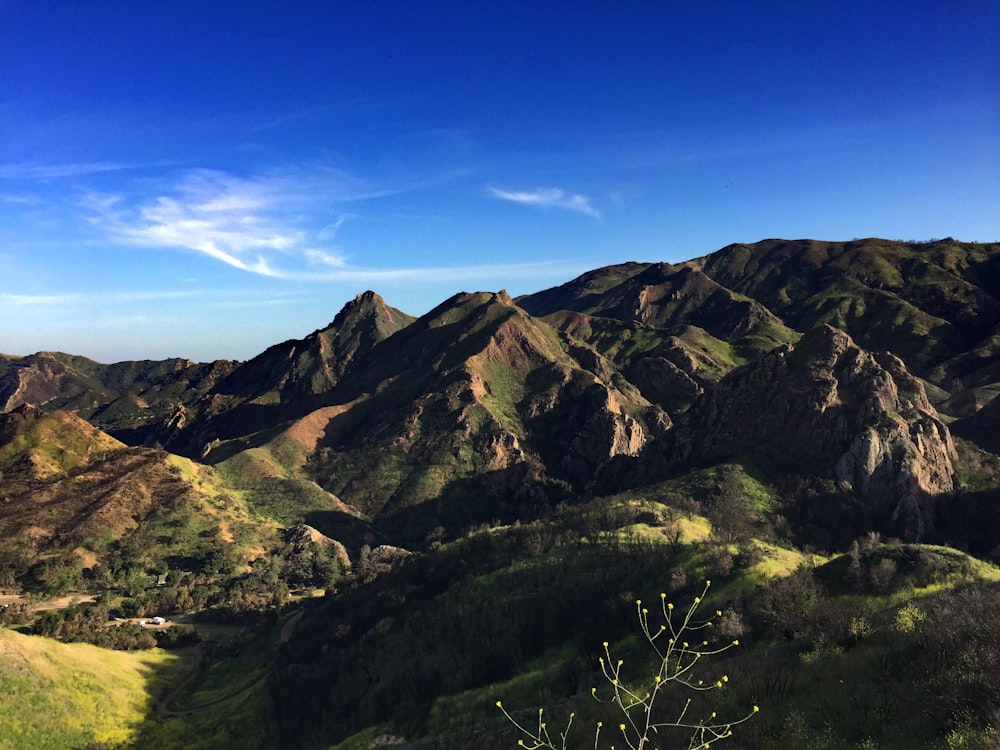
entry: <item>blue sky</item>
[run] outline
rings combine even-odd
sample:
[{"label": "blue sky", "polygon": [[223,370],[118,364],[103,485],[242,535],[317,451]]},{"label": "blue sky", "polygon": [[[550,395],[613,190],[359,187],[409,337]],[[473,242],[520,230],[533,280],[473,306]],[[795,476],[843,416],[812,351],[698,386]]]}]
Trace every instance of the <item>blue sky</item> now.
[{"label": "blue sky", "polygon": [[269,345],[323,327],[353,295],[371,287],[403,311],[419,315],[457,291],[508,289],[513,296],[557,285],[588,269],[629,260],[680,262],[730,244],[774,237],[1000,240],[1000,3],[990,0],[931,3],[791,0],[764,2],[379,2],[169,2],[0,0],[0,353],[62,350],[104,361],[180,356],[198,360],[251,357]]}]

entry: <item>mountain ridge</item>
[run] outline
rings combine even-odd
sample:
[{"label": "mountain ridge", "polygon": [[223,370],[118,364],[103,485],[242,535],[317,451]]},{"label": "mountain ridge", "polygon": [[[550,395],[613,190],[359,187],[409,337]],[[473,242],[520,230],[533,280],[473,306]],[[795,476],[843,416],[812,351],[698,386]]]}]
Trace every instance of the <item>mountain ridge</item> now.
[{"label": "mountain ridge", "polygon": [[[969,707],[946,663],[928,650],[935,638],[988,650],[972,616],[992,608],[1000,547],[1000,344],[1000,244],[908,243],[870,239],[847,242],[769,240],[726,248],[684,263],[628,263],[594,269],[556,288],[512,299],[506,292],[459,292],[417,318],[388,307],[374,291],[355,296],[325,327],[268,348],[245,363],[96,363],[64,354],[0,360],[0,396],[10,408],[0,416],[0,585],[35,592],[96,591],[139,613],[207,612],[212,617],[271,619],[295,586],[326,594],[297,600],[304,616],[256,699],[273,721],[273,736],[246,740],[246,745],[329,747],[344,740],[362,747],[396,736],[435,747],[508,746],[494,716],[498,690],[511,705],[571,707],[589,719],[611,718],[588,704],[598,643],[628,644],[628,612],[636,599],[694,597],[710,576],[725,637],[746,642],[750,655],[722,657],[735,685],[719,700],[760,705],[769,716],[741,747],[820,746],[819,725],[840,731],[847,744],[875,736],[903,748],[932,735],[939,744]],[[887,709],[877,724],[854,704],[836,679],[849,675],[852,694],[881,696],[880,669],[891,663],[892,683],[920,713],[920,726]],[[996,657],[968,679],[972,690],[994,690]],[[825,717],[808,701],[815,690],[844,709]],[[913,632],[897,624],[907,606]],[[968,715],[989,722],[990,707]]]}]

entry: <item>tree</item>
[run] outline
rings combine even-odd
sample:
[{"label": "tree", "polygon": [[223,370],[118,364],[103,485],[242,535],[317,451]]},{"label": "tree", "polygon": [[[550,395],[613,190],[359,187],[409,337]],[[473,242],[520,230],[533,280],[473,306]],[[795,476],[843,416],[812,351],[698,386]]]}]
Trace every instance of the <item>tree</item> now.
[{"label": "tree", "polygon": [[[724,674],[712,679],[698,678],[701,660],[722,653],[740,644],[736,638],[722,646],[712,646],[707,638],[695,643],[699,631],[711,628],[714,621],[723,616],[720,610],[706,620],[694,620],[711,583],[707,580],[703,591],[682,614],[664,595],[660,594],[663,623],[650,625],[650,612],[638,599],[636,605],[641,632],[656,655],[656,672],[644,682],[629,684],[623,677],[623,660],[613,660],[607,641],[602,644],[606,656],[600,659],[602,673],[610,688],[610,696],[603,699],[596,687],[591,691],[597,700],[615,706],[620,714],[618,729],[607,732],[633,750],[646,750],[661,732],[676,730],[688,734],[687,748],[709,748],[712,744],[732,736],[734,727],[747,721],[759,711],[756,705],[746,715],[732,721],[721,721],[714,710],[704,719],[691,717],[691,698],[682,701],[681,708],[666,716],[662,706],[665,690],[674,687],[697,693],[726,689],[729,677]],[[496,705],[524,736],[517,745],[531,749],[567,750],[575,714],[570,714],[564,730],[554,739],[548,729],[542,709],[538,711],[537,728],[528,729],[516,720],[498,699]],[[603,724],[598,720],[594,730],[594,749],[601,747]]]}]

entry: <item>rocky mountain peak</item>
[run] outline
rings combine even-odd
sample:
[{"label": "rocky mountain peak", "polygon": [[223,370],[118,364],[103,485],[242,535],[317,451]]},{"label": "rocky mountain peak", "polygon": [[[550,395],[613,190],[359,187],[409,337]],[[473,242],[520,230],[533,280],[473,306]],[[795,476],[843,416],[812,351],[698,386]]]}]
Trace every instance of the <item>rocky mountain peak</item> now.
[{"label": "rocky mountain peak", "polygon": [[750,450],[765,450],[777,460],[801,472],[819,471],[893,519],[894,531],[919,539],[932,523],[931,497],[952,490],[956,451],[949,431],[929,402],[921,382],[910,374],[900,359],[886,354],[874,355],[857,347],[848,335],[827,325],[809,330],[796,346],[781,346],[756,362],[733,371],[692,407],[672,440],[673,460],[708,464]]}]

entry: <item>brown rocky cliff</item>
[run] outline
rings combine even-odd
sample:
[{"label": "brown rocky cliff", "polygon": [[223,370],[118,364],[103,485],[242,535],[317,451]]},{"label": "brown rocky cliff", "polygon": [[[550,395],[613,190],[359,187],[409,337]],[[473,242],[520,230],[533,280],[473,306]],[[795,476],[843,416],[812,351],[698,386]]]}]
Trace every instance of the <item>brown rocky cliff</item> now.
[{"label": "brown rocky cliff", "polygon": [[805,473],[817,472],[828,476],[883,513],[891,513],[894,531],[920,539],[932,520],[932,497],[953,489],[954,462],[957,458],[951,435],[928,400],[922,384],[907,371],[901,360],[889,354],[872,355],[856,346],[848,335],[827,325],[808,332],[795,347],[784,346],[726,377],[691,409],[670,440],[670,463],[711,464],[750,449],[763,449],[794,469],[796,465]]}]

